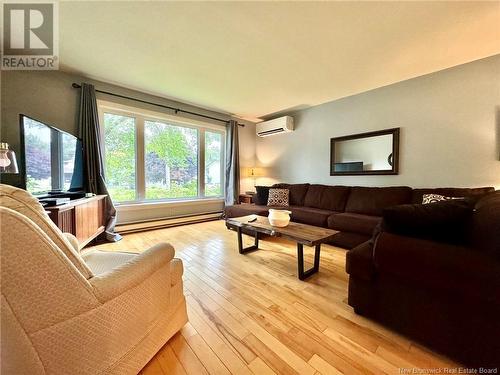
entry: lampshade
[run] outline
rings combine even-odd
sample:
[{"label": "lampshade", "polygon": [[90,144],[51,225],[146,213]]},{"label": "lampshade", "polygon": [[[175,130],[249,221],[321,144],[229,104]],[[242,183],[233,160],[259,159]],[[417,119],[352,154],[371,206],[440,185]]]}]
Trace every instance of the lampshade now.
[{"label": "lampshade", "polygon": [[256,167],[252,167],[247,169],[247,176],[255,178],[256,177],[260,177],[264,176],[264,168]]},{"label": "lampshade", "polygon": [[15,152],[9,149],[9,144],[1,142],[0,145],[0,173],[11,173],[15,174],[19,173],[18,168]]}]

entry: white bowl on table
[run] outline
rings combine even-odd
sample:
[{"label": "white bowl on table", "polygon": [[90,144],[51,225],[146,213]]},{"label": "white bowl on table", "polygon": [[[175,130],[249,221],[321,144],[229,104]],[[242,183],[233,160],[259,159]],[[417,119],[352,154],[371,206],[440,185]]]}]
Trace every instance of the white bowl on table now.
[{"label": "white bowl on table", "polygon": [[285,227],[289,224],[290,220],[291,211],[278,209],[269,209],[269,214],[268,218],[270,223],[272,226],[281,227]]}]

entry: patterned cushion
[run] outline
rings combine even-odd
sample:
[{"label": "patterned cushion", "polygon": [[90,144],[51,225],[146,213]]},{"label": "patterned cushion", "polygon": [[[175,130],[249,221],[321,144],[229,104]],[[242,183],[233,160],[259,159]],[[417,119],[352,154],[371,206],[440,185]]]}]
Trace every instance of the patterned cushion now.
[{"label": "patterned cushion", "polygon": [[449,197],[438,194],[424,194],[423,197],[422,204],[426,204],[453,199],[464,199],[461,197]]},{"label": "patterned cushion", "polygon": [[276,188],[271,188],[269,191],[269,195],[267,203],[268,206],[277,206],[288,207],[289,205],[289,191],[288,189]]}]

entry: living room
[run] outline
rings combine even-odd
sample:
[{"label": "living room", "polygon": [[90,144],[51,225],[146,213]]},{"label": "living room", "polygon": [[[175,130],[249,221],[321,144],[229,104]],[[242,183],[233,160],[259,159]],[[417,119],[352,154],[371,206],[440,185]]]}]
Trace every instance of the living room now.
[{"label": "living room", "polygon": [[319,374],[498,373],[500,362],[500,29],[500,2],[67,2],[13,3],[1,4],[4,16],[1,82],[0,172],[1,254],[1,374]]}]

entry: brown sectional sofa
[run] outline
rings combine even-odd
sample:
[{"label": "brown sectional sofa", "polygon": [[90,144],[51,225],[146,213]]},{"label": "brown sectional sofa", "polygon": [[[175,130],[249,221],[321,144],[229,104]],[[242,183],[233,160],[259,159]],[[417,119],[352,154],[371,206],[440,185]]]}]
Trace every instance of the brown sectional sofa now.
[{"label": "brown sectional sofa", "polygon": [[[330,243],[336,246],[350,249],[370,239],[376,226],[381,220],[382,210],[388,207],[410,203],[421,203],[423,194],[432,193],[455,197],[462,197],[474,195],[482,195],[495,189],[490,187],[478,188],[457,188],[413,189],[407,186],[385,187],[360,187],[334,186],[314,184],[287,184],[281,183],[273,186],[277,187],[288,188],[290,192],[290,208],[292,221],[318,226],[331,228],[340,231]],[[225,207],[224,215],[229,218],[255,214],[267,217],[269,207],[264,205],[257,205],[241,204]]]},{"label": "brown sectional sofa", "polygon": [[[492,368],[500,366],[500,191],[494,192],[494,188],[458,188],[412,189],[408,187],[390,187],[384,188],[278,184],[290,189],[292,220],[336,229],[340,231],[331,244],[351,249],[346,256],[346,270],[349,275],[348,302],[356,312],[392,328],[433,349],[449,356],[466,366]],[[461,222],[456,212],[444,214],[448,221],[439,221],[443,218],[435,205],[414,205],[422,202],[423,195],[428,193],[457,197],[471,197],[472,199],[445,202],[468,205],[467,218]],[[229,218],[251,214],[267,215],[269,207],[245,204],[226,207],[225,213]],[[398,217],[392,219],[409,232],[399,233],[388,225],[388,212],[409,210],[409,224]],[[419,238],[419,225],[430,228],[439,238]],[[442,234],[448,233],[449,239]]]},{"label": "brown sectional sofa", "polygon": [[[349,251],[346,257],[346,269],[349,274],[348,302],[357,313],[382,323],[455,359],[466,366],[477,367],[500,367],[500,191],[485,195],[470,207],[471,212],[461,224],[449,224],[450,238],[446,241],[439,238],[422,238],[422,233],[418,234],[418,219],[415,225],[399,224],[405,231],[386,225],[390,218],[386,212],[379,232],[370,240]],[[443,233],[446,224],[435,226],[432,222],[429,227],[439,228],[437,233]],[[421,189],[414,194],[414,199],[418,201]],[[430,222],[436,217],[434,213],[428,216]],[[453,214],[447,219],[453,221],[457,215]],[[390,210],[406,209],[402,206]],[[451,191],[442,192],[449,195]]]}]

